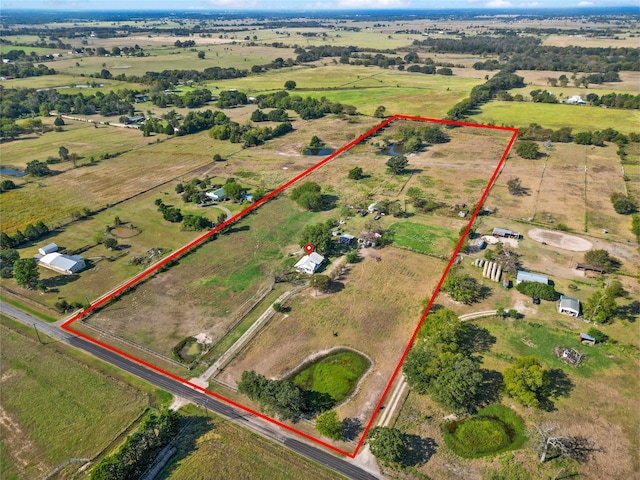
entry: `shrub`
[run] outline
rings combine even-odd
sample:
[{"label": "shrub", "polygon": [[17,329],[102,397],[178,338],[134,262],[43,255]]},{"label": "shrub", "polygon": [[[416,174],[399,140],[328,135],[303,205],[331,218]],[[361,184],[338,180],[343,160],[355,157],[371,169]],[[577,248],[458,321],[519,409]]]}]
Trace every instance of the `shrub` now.
[{"label": "shrub", "polygon": [[515,287],[519,292],[532,297],[538,297],[541,299],[549,301],[554,301],[558,299],[558,295],[553,286],[535,282],[523,281]]}]

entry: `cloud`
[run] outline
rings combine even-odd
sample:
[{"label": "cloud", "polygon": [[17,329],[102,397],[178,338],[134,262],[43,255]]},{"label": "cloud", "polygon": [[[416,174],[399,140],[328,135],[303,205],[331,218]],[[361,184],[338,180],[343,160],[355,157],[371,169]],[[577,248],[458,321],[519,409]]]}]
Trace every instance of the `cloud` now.
[{"label": "cloud", "polygon": [[510,7],[512,6],[511,2],[504,0],[492,0],[486,4],[487,7],[494,8],[505,8]]},{"label": "cloud", "polygon": [[209,0],[209,5],[216,7],[223,7],[228,8],[239,9],[254,8],[258,6],[258,2],[255,0]]},{"label": "cloud", "polygon": [[328,9],[358,9],[363,8],[371,9],[402,8],[410,7],[410,0],[333,0],[335,1],[319,2],[307,6],[311,8]]},{"label": "cloud", "polygon": [[594,3],[590,1],[582,1],[577,4],[579,6],[590,6],[594,5]]},{"label": "cloud", "polygon": [[467,4],[475,4],[481,1],[482,0],[467,0]]},{"label": "cloud", "polygon": [[544,6],[544,3],[540,2],[537,2],[533,1],[535,2],[523,3],[519,5],[522,7],[532,8],[535,7],[540,7]]}]

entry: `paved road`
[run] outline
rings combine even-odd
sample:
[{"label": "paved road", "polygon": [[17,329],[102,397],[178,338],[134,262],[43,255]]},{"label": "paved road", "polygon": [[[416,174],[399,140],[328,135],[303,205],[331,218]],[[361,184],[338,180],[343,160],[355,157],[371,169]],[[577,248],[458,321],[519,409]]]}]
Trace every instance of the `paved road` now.
[{"label": "paved road", "polygon": [[52,337],[91,354],[103,360],[174,394],[206,408],[242,426],[249,428],[278,443],[314,461],[351,479],[358,480],[378,480],[376,476],[344,460],[318,448],[296,439],[290,434],[251,414],[244,412],[178,381],[142,366],[117,354],[84,339],[71,334],[0,301],[0,312],[28,325],[36,325],[37,329]]}]

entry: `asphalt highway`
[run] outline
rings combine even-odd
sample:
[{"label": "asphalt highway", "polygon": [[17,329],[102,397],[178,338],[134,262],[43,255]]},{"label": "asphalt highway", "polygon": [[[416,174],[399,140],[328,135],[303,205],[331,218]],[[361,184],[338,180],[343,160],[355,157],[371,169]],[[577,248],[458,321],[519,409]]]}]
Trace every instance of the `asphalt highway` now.
[{"label": "asphalt highway", "polygon": [[272,425],[256,416],[233,407],[213,397],[180,382],[141,365],[89,341],[71,334],[52,324],[47,323],[24,312],[12,306],[0,301],[0,312],[25,324],[36,328],[47,335],[93,355],[98,358],[143,379],[152,384],[214,412],[240,425],[251,429],[275,442],[285,446],[285,447],[353,480],[377,480],[378,477],[345,460],[307,443],[299,440],[291,434]]}]

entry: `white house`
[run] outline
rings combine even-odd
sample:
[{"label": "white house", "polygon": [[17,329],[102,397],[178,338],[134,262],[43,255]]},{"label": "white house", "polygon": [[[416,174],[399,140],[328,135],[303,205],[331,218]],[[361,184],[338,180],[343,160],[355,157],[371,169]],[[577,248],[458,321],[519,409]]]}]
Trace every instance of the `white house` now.
[{"label": "white house", "polygon": [[299,260],[295,265],[295,268],[298,273],[314,274],[319,268],[326,258],[315,252],[314,252],[309,255],[306,255]]},{"label": "white house", "polygon": [[55,252],[58,250],[58,246],[54,243],[50,243],[42,247],[38,250],[40,254],[44,256],[51,253]]},{"label": "white house", "polygon": [[224,188],[219,188],[219,189],[212,191],[206,192],[205,195],[215,201],[221,201],[227,199],[227,198],[224,192]]},{"label": "white house", "polygon": [[68,275],[76,273],[84,269],[86,266],[84,259],[80,256],[68,256],[55,252],[44,255],[39,261],[39,264],[46,268]]},{"label": "white house", "polygon": [[567,297],[561,295],[560,300],[558,306],[558,311],[561,313],[565,313],[571,316],[575,317],[579,316],[580,312],[580,303],[578,299]]},{"label": "white house", "polygon": [[587,103],[578,95],[574,95],[566,100],[566,103],[569,104],[574,104],[581,105]]}]

